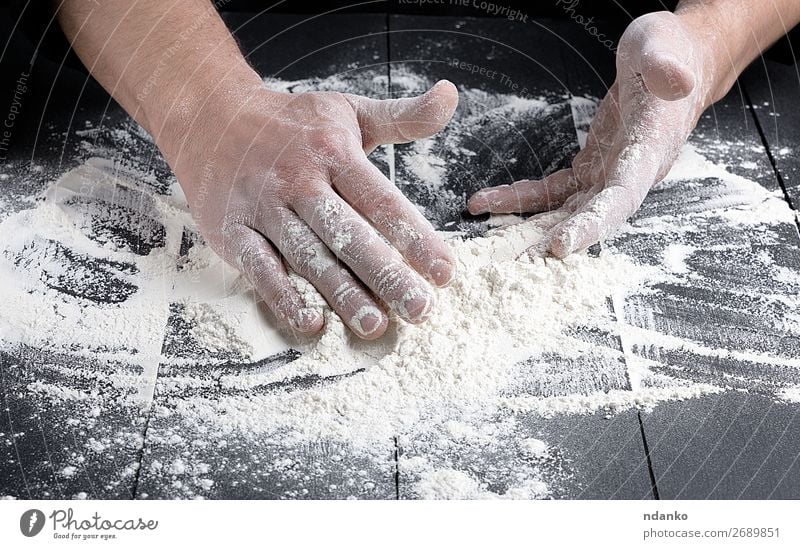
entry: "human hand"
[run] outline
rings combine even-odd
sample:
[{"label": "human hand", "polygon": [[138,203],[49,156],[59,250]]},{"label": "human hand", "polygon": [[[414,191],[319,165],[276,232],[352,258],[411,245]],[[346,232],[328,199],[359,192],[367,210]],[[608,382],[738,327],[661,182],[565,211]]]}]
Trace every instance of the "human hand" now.
[{"label": "human hand", "polygon": [[196,117],[188,132],[184,121],[178,124],[180,131],[162,131],[156,139],[180,182],[202,235],[213,249],[244,274],[277,317],[299,332],[309,334],[319,331],[324,320],[316,309],[308,308],[288,277],[284,262],[316,288],[350,328],[363,339],[380,337],[389,323],[381,301],[407,322],[418,323],[428,318],[435,297],[426,279],[439,287],[447,284],[455,274],[455,262],[447,246],[431,225],[366,156],[380,144],[405,142],[432,135],[442,129],[454,112],[458,99],[454,85],[444,80],[419,97],[380,101],[353,95],[328,92],[293,94],[271,92],[258,83],[234,100],[229,95],[192,110]]},{"label": "human hand", "polygon": [[617,79],[599,106],[584,147],[574,158],[571,168],[560,170],[540,180],[526,180],[478,191],[467,202],[471,214],[537,212],[561,209],[568,217],[551,228],[544,246],[529,250],[528,254],[537,255],[548,252],[559,257],[584,249],[614,232],[638,209],[652,186],[665,177],[702,113],[711,102],[716,89],[713,69],[709,71],[707,43],[700,34],[670,11],[647,14],[633,21],[621,38],[617,52]]}]

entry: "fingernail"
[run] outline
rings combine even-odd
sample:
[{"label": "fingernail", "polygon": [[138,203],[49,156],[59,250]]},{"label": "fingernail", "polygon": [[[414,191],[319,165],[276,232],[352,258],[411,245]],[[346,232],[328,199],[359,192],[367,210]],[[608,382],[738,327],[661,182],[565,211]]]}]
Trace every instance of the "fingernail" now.
[{"label": "fingernail", "polygon": [[478,215],[484,213],[488,211],[489,203],[485,193],[479,191],[470,198],[467,205],[468,211],[473,215]]},{"label": "fingernail", "polygon": [[455,265],[448,261],[441,259],[435,259],[431,264],[428,271],[430,279],[439,287],[443,287],[449,284],[455,276],[457,270]]},{"label": "fingernail", "polygon": [[552,238],[549,245],[550,252],[555,256],[562,259],[573,252],[574,240],[569,232],[564,232]]},{"label": "fingernail", "polygon": [[695,77],[686,62],[678,58],[672,51],[651,51],[644,54],[642,70],[646,73],[657,71],[651,75],[645,74],[645,83],[650,91],[663,99],[672,100],[681,99],[690,93],[695,86]]},{"label": "fingernail", "polygon": [[434,300],[432,294],[420,289],[416,288],[408,291],[402,300],[402,302],[396,309],[404,318],[413,323],[420,323],[427,319],[431,312]]},{"label": "fingernail", "polygon": [[432,89],[435,88],[443,86],[450,87],[456,90],[457,90],[457,88],[454,83],[446,79],[440,79],[440,80],[436,82],[432,88]]},{"label": "fingernail", "polygon": [[319,330],[322,326],[323,320],[321,315],[318,310],[306,307],[299,310],[296,315],[291,318],[290,321],[291,326],[296,330],[302,333],[313,333]]},{"label": "fingernail", "polygon": [[541,242],[532,246],[527,249],[524,255],[528,258],[528,260],[535,263],[538,260],[542,259],[547,253],[547,242]]},{"label": "fingernail", "polygon": [[350,323],[362,336],[369,336],[375,333],[380,328],[383,323],[383,316],[379,310],[372,306],[362,306],[351,319]]}]

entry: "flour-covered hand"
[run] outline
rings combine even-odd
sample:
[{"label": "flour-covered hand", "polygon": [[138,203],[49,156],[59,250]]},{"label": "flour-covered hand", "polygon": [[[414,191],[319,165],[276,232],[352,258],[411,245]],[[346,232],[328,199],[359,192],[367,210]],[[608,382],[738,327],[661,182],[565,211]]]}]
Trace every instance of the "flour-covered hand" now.
[{"label": "flour-covered hand", "polygon": [[370,339],[380,336],[389,324],[384,304],[409,323],[425,321],[435,301],[431,283],[441,287],[453,278],[456,264],[446,244],[416,207],[366,157],[379,144],[405,142],[435,134],[448,122],[458,102],[457,90],[444,80],[419,97],[390,100],[375,100],[353,95],[330,92],[293,94],[273,92],[260,85],[196,110],[192,130],[171,141],[167,130],[161,138],[171,142],[162,147],[184,191],[201,233],[214,250],[241,270],[277,317],[301,333],[315,333],[324,323],[318,310],[307,307],[288,275],[286,265],[311,283],[358,336]]},{"label": "flour-covered hand", "polygon": [[[548,236],[547,251],[559,257],[584,249],[612,233],[636,211],[653,185],[665,177],[710,99],[713,81],[707,63],[706,43],[675,14],[666,11],[646,15],[634,21],[622,36],[617,53],[617,79],[599,106],[584,147],[575,157],[570,168],[558,171],[540,180],[527,180],[477,191],[468,202],[469,211],[474,214],[489,212],[499,213],[542,212],[560,208],[568,214],[567,218],[552,228]],[[528,253],[540,254],[542,249],[538,248]]]}]

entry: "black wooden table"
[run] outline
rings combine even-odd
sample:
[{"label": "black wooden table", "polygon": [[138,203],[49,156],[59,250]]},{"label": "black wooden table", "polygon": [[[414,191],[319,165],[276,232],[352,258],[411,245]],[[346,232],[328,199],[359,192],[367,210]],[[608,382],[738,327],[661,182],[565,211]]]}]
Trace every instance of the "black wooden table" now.
[{"label": "black wooden table", "polygon": [[[687,258],[687,276],[652,293],[634,294],[608,312],[630,326],[674,337],[692,344],[677,348],[619,334],[585,334],[597,341],[596,361],[621,354],[631,360],[647,360],[651,370],[724,388],[720,393],[687,400],[659,403],[653,410],[522,418],[520,436],[539,436],[558,449],[569,471],[551,495],[557,498],[800,498],[800,404],[775,399],[775,388],[800,385],[800,368],[760,364],[747,358],[747,351],[769,352],[788,359],[800,360],[798,327],[781,321],[793,311],[765,305],[766,296],[782,292],[796,296],[797,287],[774,288],[762,275],[757,258],[763,253],[795,273],[800,272],[800,241],[796,222],[738,228],[690,224],[693,208],[702,201],[702,187],[654,189],[630,227],[644,227],[656,217],[672,220],[657,235],[629,229],[602,244],[646,263],[657,263],[670,243],[685,242],[708,248]],[[181,346],[185,333],[177,306],[166,320],[160,357],[151,374],[134,365],[80,354],[0,343],[0,495],[21,498],[160,498],[197,496],[223,498],[414,498],[398,456],[427,456],[437,451],[424,441],[385,440],[385,461],[364,461],[329,443],[297,447],[235,439],[225,446],[189,447],[163,443],[166,436],[178,428],[192,440],[193,428],[152,410],[171,406],[170,376],[175,374],[174,357],[196,359],[192,368],[200,380],[219,375]],[[397,79],[412,72],[495,93],[602,97],[614,77],[613,52],[569,21],[539,20],[513,24],[504,20],[372,15],[331,15],[316,17],[234,14],[226,19],[259,72],[285,80],[341,74],[386,74],[371,95],[386,98],[397,92]],[[166,166],[146,140],[100,132],[89,152],[76,132],[86,120],[96,128],[114,128],[127,120],[120,108],[83,72],[40,57],[32,68],[4,60],[3,89],[12,91],[19,76],[29,73],[22,115],[13,130],[13,143],[3,168],[13,176],[1,181],[3,216],[31,207],[30,199],[56,177],[99,150],[124,162],[127,148],[136,150],[139,168],[153,173],[155,185],[169,177]],[[800,85],[797,69],[761,61],[748,71],[729,95],[704,116],[693,139],[738,143],[733,152],[719,149],[719,159],[796,207],[800,201],[800,114],[795,107]],[[546,174],[567,164],[578,147],[572,112],[565,111],[546,128],[524,123],[519,132],[538,152],[510,168],[480,156],[463,168],[458,197],[487,184]],[[36,380],[60,383],[58,364],[69,364],[86,393],[98,392],[119,403],[89,422],[70,422],[82,401],[54,401],[29,389]],[[165,478],[159,467],[180,457],[202,461],[213,483],[187,488]],[[492,485],[508,457],[501,448],[487,456],[465,444],[461,458],[476,475]],[[145,377],[150,406],[132,405],[102,378],[119,371]],[[442,229],[467,228],[474,222],[453,209],[432,220]],[[464,69],[468,66],[488,67],[503,75],[491,77]],[[705,346],[732,351],[726,357],[699,352]],[[424,189],[403,188],[416,201],[426,201]],[[288,459],[295,464],[290,471],[269,464]],[[62,472],[80,456],[75,473]],[[621,30],[605,24],[609,36]],[[159,245],[157,229],[150,244]]]}]

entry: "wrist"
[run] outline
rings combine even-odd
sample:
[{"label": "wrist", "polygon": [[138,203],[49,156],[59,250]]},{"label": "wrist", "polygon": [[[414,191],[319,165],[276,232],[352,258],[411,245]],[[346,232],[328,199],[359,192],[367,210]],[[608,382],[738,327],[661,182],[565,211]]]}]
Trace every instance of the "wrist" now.
[{"label": "wrist", "polygon": [[225,61],[217,59],[212,63],[182,63],[169,74],[169,82],[143,96],[139,91],[141,99],[140,108],[143,115],[143,126],[152,136],[168,162],[172,165],[188,135],[192,135],[192,140],[209,133],[207,126],[216,126],[219,131],[219,118],[227,116],[233,106],[241,106],[249,97],[263,89],[263,81],[240,55],[239,58]]},{"label": "wrist", "polygon": [[675,12],[699,47],[698,69],[701,73],[701,95],[704,109],[723,98],[732,88],[740,74],[758,53],[758,45],[747,28],[741,28],[742,13],[733,17],[729,8],[725,10],[715,2],[690,3],[682,3]]}]

